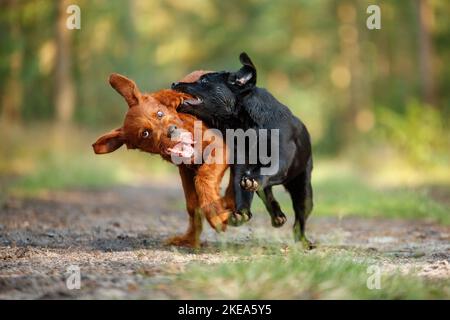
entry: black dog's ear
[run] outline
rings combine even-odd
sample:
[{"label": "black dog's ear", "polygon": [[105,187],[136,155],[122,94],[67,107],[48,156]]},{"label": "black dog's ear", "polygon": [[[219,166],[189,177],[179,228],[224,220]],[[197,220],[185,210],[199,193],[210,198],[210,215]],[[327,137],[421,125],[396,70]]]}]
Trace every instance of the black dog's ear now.
[{"label": "black dog's ear", "polygon": [[245,66],[251,67],[252,68],[256,70],[256,69],[253,63],[250,58],[247,54],[248,53],[242,52],[239,57],[241,63]]},{"label": "black dog's ear", "polygon": [[243,66],[240,70],[236,72],[231,74],[230,80],[231,84],[248,89],[253,88],[256,84],[256,75],[257,77],[256,69],[254,65],[248,55],[244,52],[240,54],[239,59]]}]

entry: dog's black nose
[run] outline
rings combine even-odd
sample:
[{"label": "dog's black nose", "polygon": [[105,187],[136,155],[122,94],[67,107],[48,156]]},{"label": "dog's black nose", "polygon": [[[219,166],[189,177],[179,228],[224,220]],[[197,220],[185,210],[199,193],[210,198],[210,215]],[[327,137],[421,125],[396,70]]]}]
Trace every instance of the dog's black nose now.
[{"label": "dog's black nose", "polygon": [[180,83],[178,82],[173,82],[171,86],[172,90],[173,89]]},{"label": "dog's black nose", "polygon": [[173,125],[172,125],[170,126],[169,126],[167,134],[168,137],[171,138],[173,134],[177,129],[177,126]]}]

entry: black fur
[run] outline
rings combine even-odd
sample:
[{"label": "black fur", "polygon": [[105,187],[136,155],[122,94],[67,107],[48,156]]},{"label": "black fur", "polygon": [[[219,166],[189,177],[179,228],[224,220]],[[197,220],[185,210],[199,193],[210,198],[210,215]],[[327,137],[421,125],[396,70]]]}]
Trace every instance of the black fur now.
[{"label": "black fur", "polygon": [[[310,136],[304,124],[292,114],[288,107],[282,104],[265,89],[256,86],[256,69],[248,56],[243,52],[239,57],[243,67],[236,72],[216,72],[203,75],[196,83],[177,83],[172,85],[173,89],[185,92],[201,99],[201,103],[191,104],[187,101],[180,106],[178,111],[194,115],[206,122],[209,126],[217,128],[225,133],[226,129],[279,129],[279,168],[277,173],[269,176],[261,175],[261,164],[252,165],[247,162],[242,165],[236,164],[232,166],[235,184],[237,213],[250,212],[252,197],[251,191],[255,191],[263,200],[272,218],[272,224],[279,227],[287,220],[271,191],[273,185],[283,184],[291,196],[295,213],[294,233],[296,241],[301,241],[309,247],[312,247],[305,235],[305,226],[306,220],[312,209],[312,189],[311,185],[312,159]],[[245,192],[238,192],[239,185],[244,188]]]}]

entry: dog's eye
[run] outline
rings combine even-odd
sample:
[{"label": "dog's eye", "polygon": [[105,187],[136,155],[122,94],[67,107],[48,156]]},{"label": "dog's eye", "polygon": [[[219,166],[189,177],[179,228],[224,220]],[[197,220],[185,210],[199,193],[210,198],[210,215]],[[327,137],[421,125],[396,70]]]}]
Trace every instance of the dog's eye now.
[{"label": "dog's eye", "polygon": [[143,139],[150,137],[150,132],[147,130],[143,130],[141,134],[142,138],[145,138]]},{"label": "dog's eye", "polygon": [[157,117],[161,119],[164,115],[165,114],[161,111],[158,111],[157,113]]},{"label": "dog's eye", "polygon": [[208,83],[208,79],[207,78],[204,78],[200,79],[200,82],[204,84],[207,83]]}]

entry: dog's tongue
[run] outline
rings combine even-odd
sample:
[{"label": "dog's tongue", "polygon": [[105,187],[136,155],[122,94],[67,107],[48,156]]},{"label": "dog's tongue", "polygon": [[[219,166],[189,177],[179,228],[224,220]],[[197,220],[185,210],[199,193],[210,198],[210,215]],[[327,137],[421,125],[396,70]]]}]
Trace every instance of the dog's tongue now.
[{"label": "dog's tongue", "polygon": [[190,158],[194,153],[194,149],[191,144],[183,144],[183,149],[181,155],[182,157],[186,158]]},{"label": "dog's tongue", "polygon": [[179,139],[178,137],[179,142],[180,142],[184,144],[194,144],[194,139],[193,141],[192,133],[188,131],[184,131],[179,134]]},{"label": "dog's tongue", "polygon": [[194,153],[194,149],[192,145],[196,142],[193,139],[192,133],[188,131],[181,131],[175,139],[179,142],[172,148],[168,148],[169,152],[180,157],[186,158],[190,158]]}]

